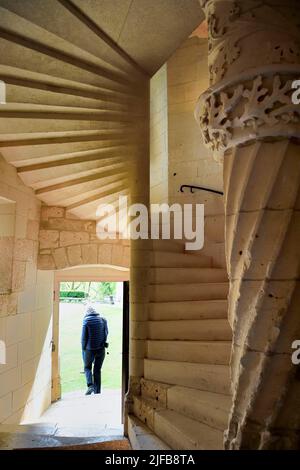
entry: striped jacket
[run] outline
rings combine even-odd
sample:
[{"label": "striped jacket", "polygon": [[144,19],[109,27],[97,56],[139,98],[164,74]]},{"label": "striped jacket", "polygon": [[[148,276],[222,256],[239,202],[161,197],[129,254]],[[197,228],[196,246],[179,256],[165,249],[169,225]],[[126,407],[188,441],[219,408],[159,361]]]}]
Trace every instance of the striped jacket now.
[{"label": "striped jacket", "polygon": [[107,340],[108,332],[107,319],[103,318],[92,308],[88,308],[87,312],[83,320],[82,333],[81,340],[82,350],[92,350],[99,349],[105,346]]}]

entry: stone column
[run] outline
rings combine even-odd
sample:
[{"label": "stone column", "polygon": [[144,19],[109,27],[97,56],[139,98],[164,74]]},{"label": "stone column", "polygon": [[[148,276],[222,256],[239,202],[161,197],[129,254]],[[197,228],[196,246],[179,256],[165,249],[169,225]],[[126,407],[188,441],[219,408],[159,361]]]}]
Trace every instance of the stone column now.
[{"label": "stone column", "polygon": [[224,166],[224,180],[226,223],[226,256],[230,281],[229,318],[233,331],[233,342],[231,366],[233,403],[225,439],[226,448],[239,449],[295,448],[299,445],[300,415],[300,393],[299,370],[292,362],[292,341],[300,339],[299,282],[300,238],[300,106],[292,103],[292,82],[300,77],[300,17],[299,2],[292,0],[201,0],[205,9],[209,31],[209,66],[211,86],[200,98],[195,112],[206,144]]}]

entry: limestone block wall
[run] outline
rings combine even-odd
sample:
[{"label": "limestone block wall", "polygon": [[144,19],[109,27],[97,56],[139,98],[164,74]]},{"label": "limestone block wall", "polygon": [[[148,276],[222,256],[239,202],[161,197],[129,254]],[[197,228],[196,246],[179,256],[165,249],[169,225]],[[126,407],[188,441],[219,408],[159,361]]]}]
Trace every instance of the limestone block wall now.
[{"label": "limestone block wall", "polygon": [[[37,269],[39,223],[40,215],[40,203],[36,198],[32,190],[25,187],[18,177],[15,169],[4,161],[0,155],[0,197],[14,202],[13,233],[13,253],[11,267],[11,273],[7,271],[7,277],[11,277],[10,287],[6,293],[0,294],[0,339],[6,343],[6,364],[0,364],[0,423],[16,423],[33,420],[41,414],[50,404],[51,386],[51,370],[52,302],[53,290],[52,286],[53,276],[52,270],[46,273]],[[1,231],[5,230],[5,224],[2,219]]]},{"label": "limestone block wall", "polygon": [[197,124],[194,118],[194,110],[199,94],[209,86],[209,79],[207,67],[208,41],[197,37],[193,37],[186,40],[150,81],[150,197],[151,203],[165,203],[174,204],[203,203],[205,207],[205,245],[202,253],[211,256],[215,265],[225,267],[224,226],[224,204],[223,197],[206,192],[198,191],[192,194],[187,190],[180,192],[180,188],[182,184],[202,186],[221,191],[223,187],[222,165],[213,159],[211,151],[205,146]]},{"label": "limestone block wall", "polygon": [[39,235],[39,248],[38,265],[41,270],[62,269],[74,266],[89,265],[94,265],[98,264],[125,267],[129,267],[130,252],[129,241],[127,240],[112,239],[102,240],[96,236],[96,220],[84,220],[76,218],[76,216],[67,214],[65,208],[61,207],[47,206],[42,206],[41,213],[41,221]]},{"label": "limestone block wall", "polygon": [[166,64],[150,79],[150,185],[151,189],[150,198],[150,203],[160,203],[168,201],[168,101],[167,78],[167,66]]},{"label": "limestone block wall", "polygon": [[[202,90],[206,90],[209,85],[209,79],[207,67],[208,45],[207,39],[201,39],[197,37],[193,37],[186,40],[182,45],[171,57],[167,63],[168,97],[168,134],[169,156],[169,202],[180,202],[184,199],[189,201],[188,192],[186,198],[178,192],[181,184],[188,184],[208,187],[222,191],[223,185],[222,166],[213,159],[210,150],[205,147],[198,125],[194,117],[195,104]],[[197,199],[205,199],[205,193],[197,192]]]},{"label": "limestone block wall", "polygon": [[205,146],[197,124],[194,118],[194,109],[200,92],[208,88],[209,80],[207,67],[208,45],[207,39],[201,39],[197,37],[193,37],[186,40],[167,62],[168,82],[168,126],[169,164],[169,203],[190,204],[204,204],[205,218],[205,226],[204,247],[201,253],[212,257],[214,266],[226,267],[224,239],[224,204],[223,197],[209,192],[197,191],[192,195],[187,188],[182,194],[179,187],[184,184],[200,186],[222,191],[223,185],[222,166],[212,158],[212,154]]}]

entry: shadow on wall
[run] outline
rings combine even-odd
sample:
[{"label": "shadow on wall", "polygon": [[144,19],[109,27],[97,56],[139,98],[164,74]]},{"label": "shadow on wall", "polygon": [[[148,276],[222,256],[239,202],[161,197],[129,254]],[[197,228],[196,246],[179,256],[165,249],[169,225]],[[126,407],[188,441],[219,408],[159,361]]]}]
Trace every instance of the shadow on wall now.
[{"label": "shadow on wall", "polygon": [[33,421],[39,417],[51,403],[51,350],[52,328],[52,272],[48,273],[38,271],[36,275],[37,281],[35,289],[23,291],[18,297],[27,297],[27,301],[33,305],[31,310],[23,313],[17,312],[12,315],[10,314],[2,318],[2,330],[5,334],[6,356],[6,364],[0,366],[0,418],[2,423],[14,424]]}]

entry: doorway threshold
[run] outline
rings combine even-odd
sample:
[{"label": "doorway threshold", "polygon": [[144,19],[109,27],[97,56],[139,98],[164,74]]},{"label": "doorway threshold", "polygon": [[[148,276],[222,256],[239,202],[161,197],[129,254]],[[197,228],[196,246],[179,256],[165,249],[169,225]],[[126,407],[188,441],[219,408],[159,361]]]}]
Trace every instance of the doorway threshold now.
[{"label": "doorway threshold", "polygon": [[111,389],[105,389],[101,394],[85,396],[83,391],[70,392],[63,395],[61,399],[50,406],[36,423],[43,424],[56,427],[52,435],[56,437],[93,438],[98,437],[105,438],[112,437],[117,438],[122,438],[124,433],[124,428],[121,422],[121,390]]}]

